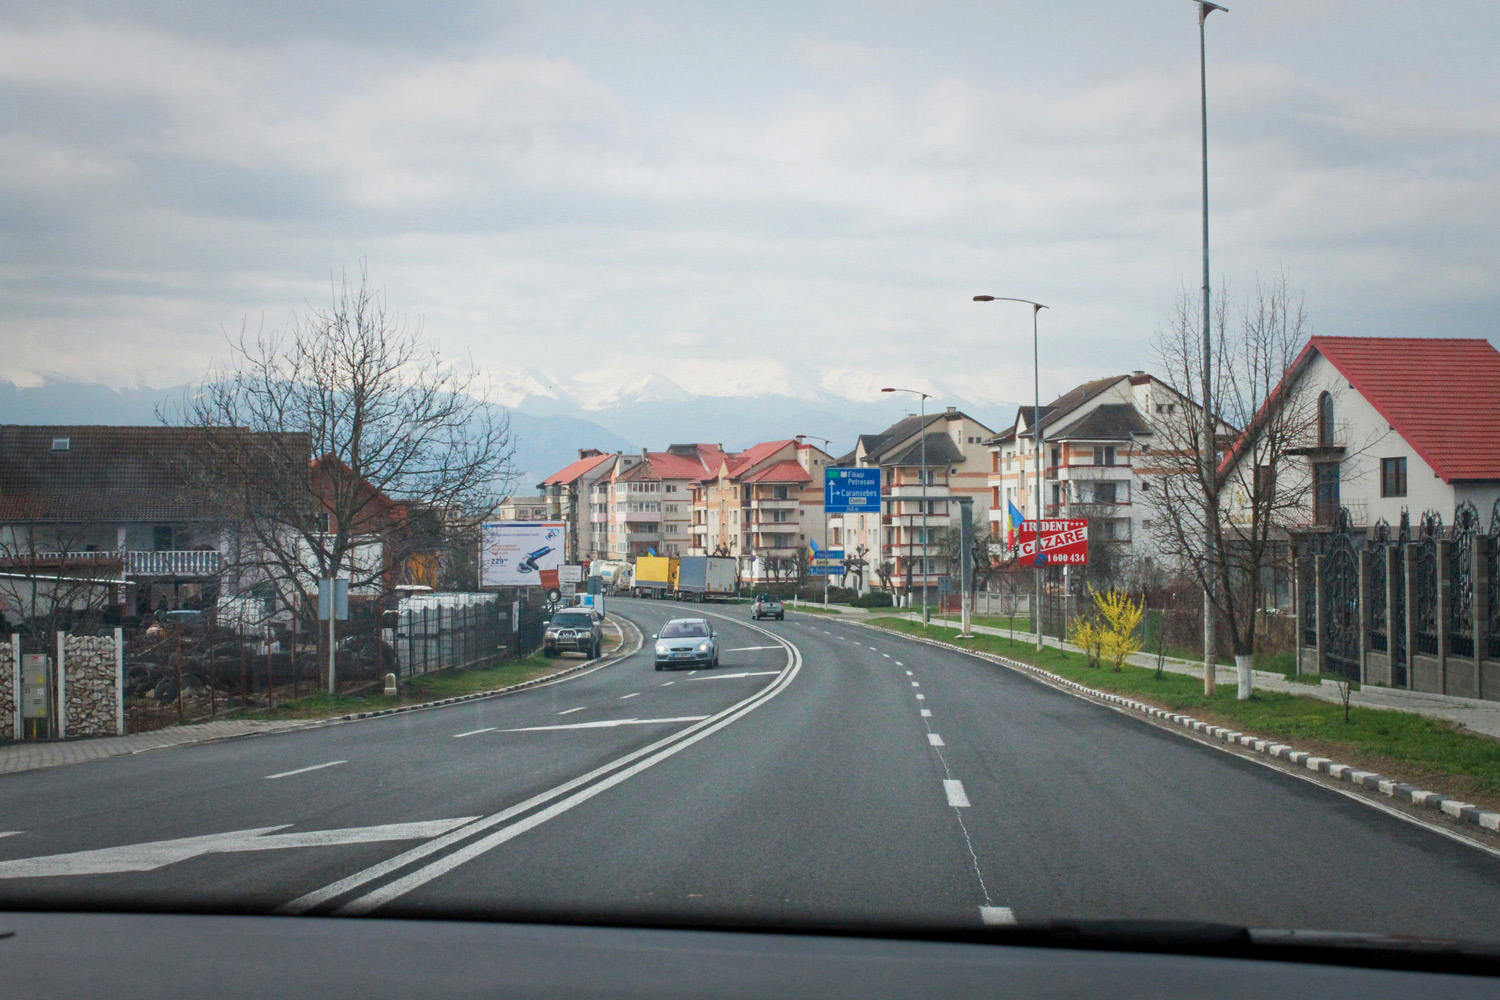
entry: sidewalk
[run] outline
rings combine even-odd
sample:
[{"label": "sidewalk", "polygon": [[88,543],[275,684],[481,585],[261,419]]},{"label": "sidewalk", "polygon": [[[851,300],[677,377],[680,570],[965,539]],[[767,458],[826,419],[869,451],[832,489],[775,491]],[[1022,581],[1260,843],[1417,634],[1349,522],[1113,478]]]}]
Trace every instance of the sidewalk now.
[{"label": "sidewalk", "polygon": [[[1407,712],[1454,722],[1474,732],[1500,739],[1500,701],[1487,701],[1368,685],[1351,693],[1350,707],[1365,707]],[[1280,691],[1335,703],[1343,702],[1338,684],[1326,680],[1315,684],[1290,681],[1280,673],[1254,670],[1252,684],[1256,690]],[[920,621],[920,614],[896,609],[843,609],[846,617],[863,618],[874,614]],[[1167,657],[1163,669],[1168,672],[1202,678],[1202,663]],[[1238,685],[1235,667],[1219,665],[1215,678],[1219,685]],[[1155,655],[1143,652],[1132,655],[1128,662],[1140,667],[1156,669]],[[972,632],[1009,637],[1011,630],[973,625]],[[1034,633],[1015,631],[1017,641],[1035,642]],[[934,617],[932,623],[957,628],[957,622]],[[1055,646],[1058,640],[1048,636],[1046,645]],[[1063,648],[1078,651],[1071,643],[1065,643]]]}]

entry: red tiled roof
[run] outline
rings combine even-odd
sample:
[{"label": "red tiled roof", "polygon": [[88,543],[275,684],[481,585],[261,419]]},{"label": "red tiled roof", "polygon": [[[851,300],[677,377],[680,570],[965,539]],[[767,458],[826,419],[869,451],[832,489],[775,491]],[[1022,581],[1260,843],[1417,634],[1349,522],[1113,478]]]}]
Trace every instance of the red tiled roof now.
[{"label": "red tiled roof", "polygon": [[1500,362],[1500,351],[1484,339],[1336,337],[1314,336],[1308,346],[1328,359],[1433,469],[1444,480],[1500,480]]},{"label": "red tiled roof", "polygon": [[665,452],[650,452],[648,458],[658,476],[664,479],[696,480],[708,474],[709,470],[701,460],[684,455]]},{"label": "red tiled roof", "polygon": [[542,481],[541,486],[566,484],[572,482],[585,473],[593,469],[607,460],[615,458],[615,454],[607,453],[577,460]]},{"label": "red tiled roof", "polygon": [[731,477],[737,477],[743,474],[749,468],[773,454],[780,449],[787,446],[796,444],[795,439],[787,439],[759,443],[729,458],[729,473]]},{"label": "red tiled roof", "polygon": [[748,483],[771,482],[804,482],[811,481],[812,477],[804,467],[796,460],[783,460],[744,477],[742,481]]}]

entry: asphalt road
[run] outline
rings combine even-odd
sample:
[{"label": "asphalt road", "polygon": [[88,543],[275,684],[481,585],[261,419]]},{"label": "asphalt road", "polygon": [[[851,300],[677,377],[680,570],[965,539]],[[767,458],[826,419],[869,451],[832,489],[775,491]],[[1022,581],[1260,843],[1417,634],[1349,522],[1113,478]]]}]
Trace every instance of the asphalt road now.
[{"label": "asphalt road", "polygon": [[[456,913],[612,918],[934,922],[970,925],[1066,916],[1203,919],[1243,924],[1495,939],[1500,900],[1500,859],[1290,775],[1202,745],[973,658],[820,616],[751,623],[745,608],[617,600],[611,607],[648,633],[643,651],[590,674],[520,694],[409,714],[0,776],[0,904],[196,908],[323,913]],[[724,650],[718,669],[660,672],[651,669],[649,635],[669,616],[714,615]]]}]

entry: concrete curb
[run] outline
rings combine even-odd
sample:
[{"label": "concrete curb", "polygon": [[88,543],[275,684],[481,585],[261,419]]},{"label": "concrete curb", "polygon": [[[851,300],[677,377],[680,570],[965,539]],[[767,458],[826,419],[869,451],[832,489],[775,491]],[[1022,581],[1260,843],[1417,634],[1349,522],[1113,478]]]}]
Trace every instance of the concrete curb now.
[{"label": "concrete curb", "polygon": [[1139,713],[1219,741],[1279,759],[1314,772],[1379,793],[1398,801],[1439,811],[1459,821],[1470,823],[1491,831],[1500,832],[1500,812],[1482,810],[1476,805],[1302,751],[1285,744],[1208,723],[1115,694],[1095,690],[1036,666],[1002,656],[862,622],[856,622],[859,626],[966,654],[1005,666],[1055,687],[1065,688],[1082,696]]}]

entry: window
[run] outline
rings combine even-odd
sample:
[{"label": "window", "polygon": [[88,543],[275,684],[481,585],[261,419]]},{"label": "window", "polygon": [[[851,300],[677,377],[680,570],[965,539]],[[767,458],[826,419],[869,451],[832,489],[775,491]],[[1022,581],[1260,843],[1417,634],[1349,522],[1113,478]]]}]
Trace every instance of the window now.
[{"label": "window", "polygon": [[1099,445],[1094,447],[1093,451],[1094,453],[1093,464],[1101,466],[1113,466],[1115,463],[1115,446],[1107,446]]},{"label": "window", "polygon": [[174,550],[174,529],[170,526],[158,525],[153,527],[153,550],[159,552]]},{"label": "window", "polygon": [[1100,504],[1117,504],[1117,484],[1112,482],[1094,484],[1094,502]]},{"label": "window", "polygon": [[1403,457],[1381,459],[1381,497],[1405,497],[1407,493],[1407,459]]},{"label": "window", "polygon": [[1323,446],[1331,446],[1334,442],[1334,418],[1333,403],[1331,395],[1328,391],[1323,391],[1318,398],[1318,445]]},{"label": "window", "polygon": [[1274,496],[1276,480],[1274,467],[1270,465],[1260,465],[1255,468],[1254,477],[1254,489],[1256,500],[1262,503],[1268,502]]}]

